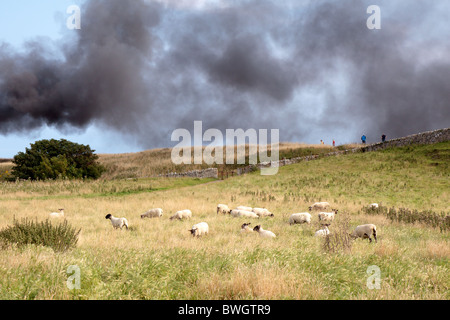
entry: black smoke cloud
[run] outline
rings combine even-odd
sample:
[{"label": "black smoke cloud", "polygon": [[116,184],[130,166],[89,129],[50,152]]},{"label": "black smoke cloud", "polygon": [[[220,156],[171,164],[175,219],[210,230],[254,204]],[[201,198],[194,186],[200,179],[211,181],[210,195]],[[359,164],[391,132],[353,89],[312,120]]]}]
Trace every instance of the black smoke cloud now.
[{"label": "black smoke cloud", "polygon": [[[450,59],[441,52],[448,52],[449,19],[436,20],[449,6],[442,2],[378,1],[382,11],[382,30],[369,30],[366,26],[366,8],[372,3],[359,1],[239,1],[197,9],[141,0],[89,0],[82,6],[82,30],[67,31],[63,43],[43,43],[36,40],[26,44],[24,52],[15,52],[6,44],[0,45],[0,134],[30,131],[48,125],[63,130],[82,128],[94,123],[134,136],[143,147],[170,146],[170,133],[177,128],[192,128],[194,120],[203,120],[203,128],[279,128],[282,140],[305,140],[316,132],[332,134],[345,131],[378,138],[382,132],[394,137],[448,126],[450,105]],[[304,93],[319,97],[321,101],[304,99]]]}]

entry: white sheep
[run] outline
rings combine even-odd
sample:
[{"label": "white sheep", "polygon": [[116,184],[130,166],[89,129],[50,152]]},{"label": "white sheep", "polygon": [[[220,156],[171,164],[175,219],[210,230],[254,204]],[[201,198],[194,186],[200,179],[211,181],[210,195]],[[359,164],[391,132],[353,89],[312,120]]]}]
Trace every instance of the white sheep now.
[{"label": "white sheep", "polygon": [[379,207],[378,203],[373,203],[369,205],[372,209],[378,209]]},{"label": "white sheep", "polygon": [[327,235],[331,233],[330,232],[326,224],[325,227],[315,232],[315,236],[320,236],[322,237]]},{"label": "white sheep", "polygon": [[163,214],[163,210],[160,208],[154,208],[147,211],[143,214],[141,214],[140,218],[148,218],[161,217]]},{"label": "white sheep", "polygon": [[253,230],[254,231],[258,232],[261,237],[271,238],[275,238],[277,236],[274,233],[268,230],[264,230],[261,226],[262,225],[258,225],[254,227]]},{"label": "white sheep", "polygon": [[258,215],[260,217],[264,217],[268,216],[272,217],[275,215],[268,210],[269,209],[263,208],[253,208],[252,211]]},{"label": "white sheep", "polygon": [[242,217],[255,218],[259,218],[259,216],[255,213],[251,211],[241,210],[234,209],[231,211],[231,215],[234,217]]},{"label": "white sheep", "polygon": [[192,217],[192,213],[191,210],[187,209],[183,210],[181,210],[176,212],[171,218],[170,216],[170,220],[174,219],[178,219],[181,220],[187,218],[185,219],[190,219]]},{"label": "white sheep", "polygon": [[242,224],[240,232],[242,233],[240,234],[245,233],[252,233],[253,231],[253,229],[248,226],[252,223],[245,223],[243,224]]},{"label": "white sheep", "polygon": [[293,213],[289,218],[289,223],[290,225],[299,223],[297,224],[305,223],[310,224],[311,222],[311,214],[310,214],[307,212],[302,212],[300,213]]},{"label": "white sheep", "polygon": [[207,223],[206,222],[203,222],[196,224],[189,230],[191,233],[193,237],[199,237],[203,235],[207,235],[209,231],[209,227]]},{"label": "white sheep", "polygon": [[224,214],[228,214],[232,211],[231,210],[228,206],[229,205],[222,204],[218,204],[217,207],[217,214],[221,213]]},{"label": "white sheep", "polygon": [[317,202],[315,203],[309,207],[309,211],[318,210],[324,210],[329,207],[330,207],[330,204],[327,202]]},{"label": "white sheep", "polygon": [[372,242],[371,236],[373,235],[376,243],[377,241],[377,233],[376,226],[373,224],[364,224],[366,225],[361,225],[357,226],[351,235],[354,238],[361,238],[363,239],[368,238],[370,243],[371,242]]},{"label": "white sheep", "polygon": [[235,209],[239,210],[252,211],[253,209],[252,207],[244,206],[239,206]]},{"label": "white sheep", "polygon": [[121,229],[125,226],[127,230],[128,228],[128,222],[126,218],[117,218],[111,215],[112,214],[107,214],[105,217],[105,219],[110,219],[113,227],[114,227],[114,229],[120,228]]},{"label": "white sheep", "polygon": [[318,217],[320,222],[323,223],[329,223],[333,222],[334,219],[336,214],[338,213],[338,210],[334,209],[330,212],[319,212]]},{"label": "white sheep", "polygon": [[64,209],[62,208],[63,209],[59,209],[58,208],[59,212],[52,212],[48,215],[51,217],[64,217]]}]

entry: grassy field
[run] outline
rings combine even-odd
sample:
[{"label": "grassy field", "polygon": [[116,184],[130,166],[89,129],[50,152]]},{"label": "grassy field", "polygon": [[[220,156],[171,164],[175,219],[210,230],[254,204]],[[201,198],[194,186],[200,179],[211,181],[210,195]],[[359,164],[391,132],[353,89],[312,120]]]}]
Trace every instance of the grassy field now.
[{"label": "grassy field", "polygon": [[[23,247],[5,246],[0,249],[0,299],[443,299],[450,299],[450,253],[449,232],[423,224],[393,222],[384,215],[368,215],[361,208],[375,201],[389,207],[432,211],[448,215],[450,211],[450,142],[433,145],[388,149],[378,152],[346,154],[282,167],[276,176],[261,176],[258,172],[221,181],[192,179],[137,179],[87,182],[71,181],[0,183],[0,229],[12,224],[14,219],[29,218],[46,220],[49,212],[64,208],[66,221],[82,231],[76,248],[59,254],[47,247],[30,245]],[[324,239],[312,236],[318,228],[317,215],[310,225],[288,225],[288,218],[291,213],[307,211],[310,204],[317,201],[327,201],[340,211],[330,228],[331,233],[349,232],[358,224],[375,223],[378,230],[378,243],[358,239],[334,253],[324,249]],[[276,217],[252,220],[215,214],[217,203],[224,203],[232,207],[243,205],[269,208]],[[260,224],[277,235],[276,239],[264,239],[255,234],[240,235],[240,225],[245,222]],[[81,273],[81,289],[68,290],[68,267],[77,265]],[[194,224],[203,221],[210,225],[210,234],[202,238],[192,238],[188,230]],[[109,220],[104,218],[107,213],[128,219],[131,229],[114,231]],[[369,266],[377,266],[381,273],[380,289],[368,289]],[[169,221],[172,212],[186,208],[192,209],[193,217],[190,221]],[[164,208],[163,218],[140,220],[140,214],[152,207]]]}]

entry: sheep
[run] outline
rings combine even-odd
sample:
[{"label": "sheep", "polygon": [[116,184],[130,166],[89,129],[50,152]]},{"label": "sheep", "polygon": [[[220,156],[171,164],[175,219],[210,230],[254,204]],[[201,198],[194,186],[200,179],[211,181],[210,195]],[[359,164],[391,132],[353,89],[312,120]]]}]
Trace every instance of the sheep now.
[{"label": "sheep", "polygon": [[328,225],[325,225],[325,227],[315,232],[315,236],[320,236],[322,237],[327,235],[331,233],[330,232],[328,228]]},{"label": "sheep", "polygon": [[244,206],[239,206],[235,209],[239,210],[252,211],[253,209],[252,207]]},{"label": "sheep", "polygon": [[207,235],[209,231],[209,227],[207,223],[206,222],[203,222],[196,224],[189,230],[191,233],[193,237],[199,237],[203,235]]},{"label": "sheep", "polygon": [[140,215],[141,218],[148,218],[161,217],[163,214],[163,210],[160,208],[154,208],[147,211],[143,214]]},{"label": "sheep", "polygon": [[64,209],[62,208],[63,209],[59,209],[58,208],[59,212],[52,212],[48,215],[51,217],[64,217]]},{"label": "sheep", "polygon": [[254,231],[258,232],[261,237],[270,238],[274,238],[277,236],[274,233],[268,230],[264,230],[261,226],[262,225],[258,225],[254,227],[253,230]]},{"label": "sheep", "polygon": [[274,215],[273,213],[269,212],[269,210],[265,208],[254,208],[251,210],[259,216],[259,217],[263,217],[268,216],[273,217]]},{"label": "sheep", "polygon": [[310,214],[307,212],[302,212],[300,213],[293,213],[289,218],[289,223],[290,225],[300,223],[298,224],[305,223],[310,224],[311,222],[311,214]]},{"label": "sheep", "polygon": [[127,230],[128,228],[128,222],[126,218],[117,218],[111,215],[112,214],[107,214],[105,217],[105,219],[110,219],[113,227],[115,229],[119,228],[121,229],[125,226]]},{"label": "sheep", "polygon": [[224,214],[228,214],[232,211],[231,210],[228,206],[229,205],[222,204],[218,204],[217,207],[217,214],[221,213]]},{"label": "sheep", "polygon": [[255,213],[251,211],[241,210],[234,209],[231,211],[231,215],[234,217],[242,217],[255,218],[259,218],[259,216]]},{"label": "sheep", "polygon": [[365,225],[360,225],[356,227],[352,234],[350,234],[352,238],[356,239],[357,238],[361,238],[363,239],[368,238],[370,243],[371,242],[372,242],[371,236],[373,235],[376,243],[377,241],[377,233],[376,226],[373,224],[363,224]]},{"label": "sheep", "polygon": [[378,209],[379,207],[378,203],[373,203],[369,205],[370,207],[370,208],[374,209]]},{"label": "sheep", "polygon": [[320,212],[318,215],[319,220],[322,224],[324,222],[329,223],[333,222],[334,219],[336,214],[338,213],[338,210],[334,209],[333,208],[332,212]]},{"label": "sheep", "polygon": [[330,204],[327,202],[317,202],[315,203],[311,206],[309,207],[309,211],[318,210],[324,210],[328,207],[330,207]]},{"label": "sheep", "polygon": [[242,224],[240,232],[242,233],[240,234],[245,233],[252,233],[253,231],[253,229],[248,226],[252,223],[245,223],[243,224]]},{"label": "sheep", "polygon": [[187,209],[183,210],[181,210],[176,212],[171,218],[170,216],[170,220],[174,219],[178,219],[180,220],[185,219],[183,218],[189,219],[192,217],[192,213],[191,210]]}]

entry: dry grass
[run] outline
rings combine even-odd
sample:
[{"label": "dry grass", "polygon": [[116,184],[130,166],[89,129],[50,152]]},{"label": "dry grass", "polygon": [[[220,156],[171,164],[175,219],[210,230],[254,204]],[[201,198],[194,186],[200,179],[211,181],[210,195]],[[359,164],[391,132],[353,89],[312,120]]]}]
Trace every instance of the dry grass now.
[{"label": "dry grass", "polygon": [[[433,211],[449,210],[448,175],[435,168],[430,169],[417,158],[413,167],[400,157],[398,165],[391,152],[366,154],[355,154],[306,162],[280,168],[276,176],[262,176],[256,173],[211,183],[172,188],[150,192],[133,192],[142,187],[184,180],[156,179],[79,182],[57,181],[35,184],[0,185],[0,229],[11,224],[14,218],[48,219],[48,213],[61,207],[65,208],[65,217],[72,226],[81,230],[77,248],[63,254],[57,254],[38,246],[0,250],[0,298],[5,299],[440,299],[449,300],[449,259],[448,232],[422,224],[391,222],[385,215],[371,215],[362,212],[362,207],[374,201],[397,207],[406,204],[420,211],[433,206]],[[323,240],[313,236],[317,226],[317,216],[313,214],[313,224],[289,226],[288,218],[291,213],[307,211],[310,203],[326,200],[340,212],[330,230],[339,225],[341,217],[348,217],[347,232],[359,224],[372,223],[377,225],[378,243],[369,244],[368,240],[356,239],[349,250],[338,250],[333,253],[323,250]],[[232,207],[243,205],[267,207],[276,217],[253,220],[215,214],[217,203],[224,203]],[[265,239],[254,234],[240,235],[240,225],[245,222],[260,224],[277,235],[276,239]],[[81,268],[81,290],[71,291],[66,287],[67,267],[75,264]],[[368,290],[366,269],[372,265],[380,266],[382,282],[380,290]],[[210,235],[198,239],[191,237],[187,229],[202,220],[210,224]],[[130,230],[113,230],[110,221],[105,219],[107,212],[129,220]],[[185,208],[192,209],[193,219],[186,221],[172,221],[168,218],[176,211]],[[140,214],[153,207],[164,208],[163,218],[140,219]]]},{"label": "dry grass", "polygon": [[[103,174],[102,179],[135,178],[150,177],[173,172],[184,172],[194,170],[205,169],[211,167],[217,167],[221,168],[225,165],[215,164],[209,165],[204,162],[201,164],[194,164],[194,148],[191,148],[191,164],[186,164],[176,165],[172,162],[171,157],[172,149],[167,148],[149,150],[136,153],[112,154],[99,154],[99,162],[107,168],[106,173]],[[290,158],[298,156],[317,154],[321,154],[334,151],[333,147],[327,145],[295,143],[279,143],[279,158]],[[253,150],[259,151],[259,146],[245,144],[245,164],[249,165],[249,156],[254,155]],[[231,170],[237,167],[237,150],[240,146],[234,146],[234,165],[226,165],[227,170]],[[223,147],[223,163],[226,164],[226,147]],[[268,145],[267,148],[270,155],[271,147],[272,146]],[[202,151],[206,148],[202,146]]]}]

